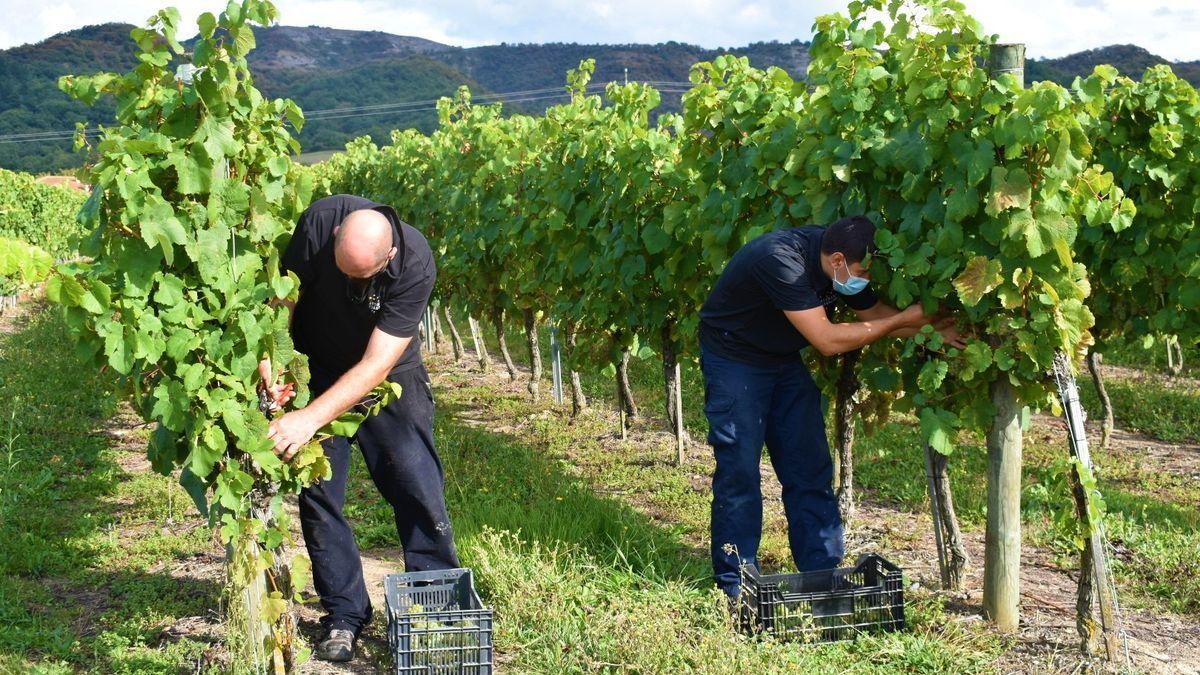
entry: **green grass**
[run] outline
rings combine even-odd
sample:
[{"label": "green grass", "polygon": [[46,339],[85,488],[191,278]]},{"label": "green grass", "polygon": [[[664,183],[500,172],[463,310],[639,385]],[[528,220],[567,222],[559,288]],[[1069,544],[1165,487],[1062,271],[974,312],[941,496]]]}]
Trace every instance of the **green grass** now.
[{"label": "green grass", "polygon": [[[507,672],[658,672],[682,669],[709,672],[985,672],[1002,647],[999,639],[945,620],[940,602],[926,596],[910,605],[912,632],[827,647],[806,648],[738,637],[726,625],[721,601],[708,582],[707,555],[687,543],[687,533],[701,527],[700,502],[681,477],[651,457],[656,449],[634,452],[608,482],[597,478],[618,465],[606,460],[599,444],[590,445],[584,466],[567,463],[569,444],[599,435],[598,425],[572,424],[561,412],[544,415],[532,436],[505,434],[497,422],[478,429],[455,418],[465,406],[482,401],[499,422],[539,412],[539,407],[464,386],[453,395],[441,395],[437,435],[451,479],[447,490],[464,561],[477,569],[481,590],[497,608],[497,639]],[[56,313],[39,311],[19,333],[0,337],[0,395],[12,404],[0,438],[0,592],[0,672],[171,673],[190,670],[209,644],[197,640],[161,643],[159,631],[182,616],[206,615],[217,607],[219,590],[213,580],[171,576],[184,558],[213,550],[209,532],[191,515],[188,497],[168,478],[124,471],[117,462],[138,455],[102,432],[117,411],[112,385],[69,353],[69,340]],[[391,516],[357,462],[349,501],[362,546],[396,545]],[[647,517],[613,492],[649,486],[661,495],[670,524]]]},{"label": "green grass", "polygon": [[[956,621],[935,595],[909,592],[909,632],[840,644],[807,647],[737,636],[727,625],[721,599],[710,584],[706,541],[708,502],[706,468],[675,469],[669,437],[660,445],[614,443],[611,418],[592,414],[572,421],[566,410],[497,393],[465,375],[439,374],[437,438],[448,476],[447,492],[463,563],[475,568],[480,589],[497,611],[497,645],[505,672],[989,672],[1008,645],[981,625]],[[195,517],[186,494],[167,477],[123,470],[117,462],[139,454],[141,438],[119,441],[102,433],[117,410],[112,383],[70,354],[69,340],[56,313],[38,311],[16,334],[0,335],[0,399],[9,402],[0,430],[0,598],[0,672],[189,672],[210,644],[202,640],[160,641],[160,631],[181,617],[209,615],[218,605],[219,588],[212,580],[178,574],[182,560],[214,550],[210,533]],[[1200,615],[1200,582],[1194,572],[1200,486],[1124,454],[1098,453],[1118,576],[1131,603]],[[863,496],[901,511],[926,510],[921,442],[911,420],[900,418],[872,437],[858,436],[856,474]],[[1065,502],[1062,440],[1039,428],[1027,435],[1024,512],[1029,540],[1057,551],[1062,564],[1073,566],[1071,535],[1053,517]],[[355,455],[347,509],[362,548],[397,547],[394,522]],[[966,528],[979,528],[983,520],[983,453],[978,439],[964,438],[950,466],[955,497]],[[653,360],[633,364],[631,377],[639,402],[651,415],[662,415],[661,367]],[[704,437],[700,376],[692,363],[684,364],[687,427],[697,439]],[[768,521],[763,563],[776,569],[790,566],[782,522]],[[612,405],[612,379],[589,372],[584,383],[597,405]],[[515,331],[509,343],[519,359],[524,345]]]},{"label": "green grass", "polygon": [[[1170,380],[1162,375],[1137,378],[1110,376],[1105,379],[1105,387],[1112,403],[1116,427],[1139,432],[1172,443],[1200,443],[1200,389],[1186,383]],[[1102,419],[1102,410],[1094,387],[1089,379],[1080,381],[1081,400],[1091,419]]]},{"label": "green grass", "polygon": [[[1132,339],[1116,341],[1103,347],[1102,352],[1106,363],[1141,369],[1159,374],[1167,372],[1167,360],[1166,347],[1162,341],[1157,341],[1149,350],[1143,347],[1140,337]],[[1182,375],[1200,376],[1200,344],[1191,346],[1183,345],[1184,366]]]},{"label": "green grass", "polygon": [[[497,641],[507,671],[536,673],[645,672],[986,672],[1003,647],[999,638],[947,619],[938,599],[919,595],[909,607],[910,632],[840,644],[810,647],[740,637],[727,626],[722,597],[711,585],[707,552],[688,542],[707,525],[707,497],[689,488],[686,475],[670,467],[657,449],[629,446],[628,452],[613,456],[597,438],[604,433],[596,417],[572,422],[563,410],[539,414],[545,408],[504,396],[444,373],[438,376],[437,440],[448,478],[447,493],[462,561],[475,570],[481,592],[497,611]],[[355,533],[362,546],[396,546],[391,512],[379,499],[356,458],[347,503],[356,504]],[[632,507],[627,497],[634,490],[650,500],[655,519]],[[523,432],[503,431],[502,426],[537,415]],[[468,406],[478,419],[478,426],[463,424]]]},{"label": "green grass", "polygon": [[[662,380],[661,356],[655,355],[647,359],[631,359],[629,376],[636,403],[648,415],[661,417],[665,415],[666,392]],[[685,357],[680,359],[681,377],[684,400],[684,418],[686,431],[702,440],[707,431],[707,422],[702,411],[703,381],[697,359]],[[616,396],[615,378],[602,374],[602,367],[581,366],[580,375],[582,386],[589,401],[615,408]],[[528,365],[529,361],[524,330],[515,316],[507,322],[505,328],[506,341],[514,362],[520,365]],[[551,395],[551,329],[543,322],[539,327],[539,342],[543,365],[542,395],[548,399]],[[503,370],[500,352],[493,328],[489,325],[481,323],[488,352],[495,362],[493,366]],[[460,309],[455,311],[455,321],[467,349],[473,349],[466,312]],[[570,384],[564,371],[564,397],[569,406],[570,396]],[[446,349],[449,350],[449,331],[443,315],[441,319],[447,335]]]},{"label": "green grass", "polygon": [[[1200,578],[1195,573],[1197,552],[1200,548],[1200,486],[1183,474],[1156,470],[1126,453],[1094,451],[1094,461],[1098,468],[1100,489],[1107,507],[1106,525],[1113,543],[1128,553],[1113,557],[1115,570],[1126,594],[1140,604],[1200,616]],[[1057,551],[1059,564],[1074,570],[1079,564],[1072,530],[1061,522],[1063,513],[1073,507],[1066,481],[1066,438],[1035,428],[1025,435],[1022,507],[1027,536],[1035,543]],[[920,433],[911,423],[889,423],[873,437],[860,436],[856,446],[856,477],[861,495],[909,511],[928,511]],[[986,518],[986,452],[980,439],[971,439],[964,434],[948,466],[956,510],[965,529],[982,529]]]},{"label": "green grass", "polygon": [[[1114,568],[1123,591],[1134,603],[1200,616],[1200,575],[1195,575],[1195,561],[1200,545],[1200,486],[1180,473],[1164,472],[1140,462],[1135,455],[1094,452],[1112,538],[1126,553],[1114,557]],[[589,433],[557,437],[556,444],[572,443],[572,454],[591,466],[591,480],[602,479],[617,490],[636,490],[654,486],[653,505],[686,532],[705,537],[709,496],[687,489],[685,476],[664,463],[674,449],[636,449],[637,456],[627,463],[614,462],[593,438],[616,431],[593,419]],[[855,481],[860,496],[905,511],[928,512],[923,443],[914,420],[901,416],[870,437],[859,428],[855,449]],[[1071,570],[1078,566],[1072,533],[1060,523],[1062,512],[1072,506],[1065,482],[1066,436],[1035,429],[1026,434],[1022,513],[1030,540],[1057,550],[1059,563]],[[1109,379],[1119,423],[1166,440],[1197,437],[1200,420],[1200,393],[1181,386],[1151,386],[1147,380]],[[949,467],[956,510],[965,529],[982,529],[986,516],[986,455],[982,438],[963,433]],[[659,360],[631,361],[630,378],[636,400],[650,415],[662,417],[665,397]],[[697,364],[687,359],[682,365],[685,424],[694,439],[703,442],[708,428],[702,412],[703,382]],[[791,565],[784,534],[769,522],[765,523],[762,555],[765,564],[785,568]],[[585,391],[598,405],[615,406],[613,379],[593,371],[581,373]],[[506,336],[515,362],[528,362],[523,332],[510,324]],[[1090,380],[1081,377],[1080,388],[1085,405],[1095,405]],[[549,377],[549,337],[545,330],[541,338],[547,381]],[[500,358],[493,335],[485,335],[492,356]],[[489,396],[482,387],[474,395]],[[1129,347],[1123,357],[1138,353]],[[1130,420],[1143,420],[1142,424],[1125,424]],[[469,332],[463,334],[469,348]]]},{"label": "green grass", "polygon": [[70,353],[69,340],[56,313],[38,310],[18,333],[0,336],[0,399],[7,403],[0,429],[0,558],[0,672],[36,672],[173,673],[190,668],[208,644],[190,640],[159,644],[159,631],[180,617],[206,615],[216,606],[218,589],[211,582],[170,576],[165,562],[209,548],[208,529],[180,522],[190,506],[185,494],[167,478],[154,475],[128,475],[116,463],[119,453],[102,431],[117,409],[110,383]]}]

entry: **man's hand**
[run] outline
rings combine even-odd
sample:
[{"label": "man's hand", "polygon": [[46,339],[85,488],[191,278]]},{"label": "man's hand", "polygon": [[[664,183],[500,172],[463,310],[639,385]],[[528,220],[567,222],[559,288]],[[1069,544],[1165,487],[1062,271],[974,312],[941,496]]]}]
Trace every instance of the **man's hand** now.
[{"label": "man's hand", "polygon": [[259,365],[259,371],[261,382],[261,388],[267,392],[271,401],[270,411],[278,410],[295,396],[294,387],[290,384],[284,384],[271,381],[272,368],[270,358],[264,358]]},{"label": "man's hand", "polygon": [[965,349],[966,345],[965,341],[957,328],[956,319],[952,316],[946,316],[935,321],[933,325],[936,331],[941,334],[944,342],[948,346],[960,349]]},{"label": "man's hand", "polygon": [[918,329],[931,322],[931,316],[926,314],[920,303],[914,303],[898,313],[896,320],[898,323],[898,328],[902,328]]},{"label": "man's hand", "polygon": [[275,453],[285,461],[290,461],[295,454],[306,444],[311,441],[320,426],[311,415],[304,409],[289,412],[270,422],[269,427],[268,438],[275,440]]}]

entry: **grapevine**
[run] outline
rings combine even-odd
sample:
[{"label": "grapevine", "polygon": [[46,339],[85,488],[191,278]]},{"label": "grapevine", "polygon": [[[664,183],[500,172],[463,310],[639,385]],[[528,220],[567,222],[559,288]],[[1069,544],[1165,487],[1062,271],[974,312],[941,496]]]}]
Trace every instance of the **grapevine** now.
[{"label": "grapevine", "polygon": [[[130,34],[139,47],[139,64],[131,73],[62,78],[60,88],[87,104],[108,95],[117,98],[117,124],[103,129],[87,179],[95,186],[79,217],[92,234],[82,249],[86,261],[63,265],[47,284],[48,297],[66,306],[67,321],[83,349],[118,374],[141,417],[156,424],[148,450],[153,467],[164,475],[181,468],[181,482],[228,546],[231,618],[243,634],[247,663],[294,670],[297,644],[289,605],[306,585],[307,559],[286,553],[291,536],[282,498],[331,473],[319,442],[310,443],[288,464],[276,457],[257,395],[259,360],[269,358],[277,376],[296,386],[298,407],[308,400],[306,358],[294,351],[288,330],[288,311],[279,301],[296,299],[297,279],[280,271],[280,256],[298,216],[311,199],[312,179],[288,159],[298,148],[287,127],[302,128],[303,113],[289,100],[266,101],[253,86],[245,56],[255,46],[252,25],[268,25],[277,18],[274,6],[264,0],[231,2],[218,18],[206,12],[199,17],[200,34],[189,54],[176,39],[180,18],[176,9],[163,10]],[[364,415],[361,411],[346,414],[320,433],[350,434]],[[389,389],[377,405],[384,405],[397,393]]]}]

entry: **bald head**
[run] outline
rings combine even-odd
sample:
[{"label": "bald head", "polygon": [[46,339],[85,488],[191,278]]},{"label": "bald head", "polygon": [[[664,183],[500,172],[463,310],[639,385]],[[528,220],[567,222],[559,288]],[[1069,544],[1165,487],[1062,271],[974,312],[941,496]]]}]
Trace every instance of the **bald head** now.
[{"label": "bald head", "polygon": [[361,209],[352,212],[344,218],[341,224],[335,232],[335,260],[339,269],[348,276],[357,279],[366,279],[378,272],[394,255],[392,224],[385,215],[372,209]]}]

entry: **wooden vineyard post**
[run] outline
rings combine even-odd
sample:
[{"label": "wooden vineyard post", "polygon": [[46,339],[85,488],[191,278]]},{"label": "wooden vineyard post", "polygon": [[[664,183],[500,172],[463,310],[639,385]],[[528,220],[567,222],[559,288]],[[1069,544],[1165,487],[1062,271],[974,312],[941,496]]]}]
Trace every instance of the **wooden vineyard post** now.
[{"label": "wooden vineyard post", "polygon": [[[1021,535],[1020,505],[1021,491],[1022,435],[1020,412],[1015,393],[1006,373],[1001,372],[991,386],[991,398],[995,411],[995,418],[987,435],[988,468],[983,607],[984,615],[1002,631],[1011,632],[1018,628],[1019,610]],[[1019,86],[1024,87],[1025,46],[1021,44],[993,44],[989,56],[989,75],[994,80],[1007,73],[1015,77]]]},{"label": "wooden vineyard post", "polygon": [[679,361],[679,354],[675,340],[675,319],[668,319],[661,328],[662,360],[665,387],[667,420],[675,436],[676,446],[676,464],[681,467],[685,460],[685,451],[687,440],[682,418],[682,399],[681,369]]},{"label": "wooden vineyard post", "polygon": [[1025,83],[1024,73],[1025,69],[1025,45],[1018,43],[1012,44],[997,44],[991,45],[989,59],[989,76],[994,80],[1005,74],[1013,75],[1016,79],[1019,86],[1024,87]]},{"label": "wooden vineyard post", "polygon": [[442,308],[451,333],[451,344],[454,357],[455,363],[461,363],[463,356],[464,349],[462,339],[455,324],[454,324],[449,303]]},{"label": "wooden vineyard post", "polygon": [[1091,598],[1094,592],[1100,607],[1100,625],[1107,658],[1113,664],[1119,658],[1123,629],[1121,625],[1114,585],[1107,560],[1102,521],[1092,501],[1094,482],[1082,407],[1080,403],[1076,382],[1065,354],[1060,353],[1055,356],[1054,373],[1067,424],[1069,445],[1073,462],[1071,480],[1077,515],[1085,529],[1084,549],[1082,553],[1077,610],[1077,625],[1081,638],[1081,649],[1084,654],[1090,654],[1095,625],[1092,615]]},{"label": "wooden vineyard post", "polygon": [[1020,497],[1022,453],[1022,433],[1019,408],[1014,389],[1003,372],[991,386],[991,400],[996,409],[995,418],[987,435],[988,468],[987,479],[987,513],[983,599],[983,612],[1001,631],[1010,632],[1017,630],[1019,618],[1019,584],[1021,542]]},{"label": "wooden vineyard post", "polygon": [[436,303],[431,309],[432,319],[433,320],[434,338],[436,349],[440,352],[444,350],[446,337],[444,333],[441,318],[441,314],[436,310],[440,303]]},{"label": "wooden vineyard post", "polygon": [[434,329],[433,314],[432,305],[427,305],[425,309],[423,320],[424,328],[424,335],[427,349],[431,353],[437,353],[437,348]]},{"label": "wooden vineyard post", "polygon": [[486,373],[490,373],[490,363],[479,322],[472,316],[468,314],[468,320],[477,357],[481,372]]}]

